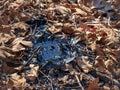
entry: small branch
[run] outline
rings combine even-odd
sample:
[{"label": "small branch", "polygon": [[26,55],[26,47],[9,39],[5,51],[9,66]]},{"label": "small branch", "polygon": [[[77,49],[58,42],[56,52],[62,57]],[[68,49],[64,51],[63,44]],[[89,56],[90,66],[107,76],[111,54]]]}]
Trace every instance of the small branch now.
[{"label": "small branch", "polygon": [[31,63],[33,56],[34,58],[34,54],[35,56],[37,52],[38,54],[38,51],[43,49],[40,45],[38,48],[37,46],[37,50],[36,48],[33,53],[25,64],[23,64],[23,66],[21,67],[23,67],[29,64],[30,61]]},{"label": "small branch", "polygon": [[99,72],[96,72],[96,73],[98,76],[99,77],[106,82],[110,81],[111,82],[115,85],[117,85],[120,89],[120,85],[119,81],[108,76]]},{"label": "small branch", "polygon": [[53,87],[52,80],[45,74],[41,71],[39,72],[42,74],[50,81],[51,85],[51,89],[54,90]]},{"label": "small branch", "polygon": [[75,77],[78,83],[81,88],[81,90],[85,90],[82,85],[76,73],[75,76]]}]

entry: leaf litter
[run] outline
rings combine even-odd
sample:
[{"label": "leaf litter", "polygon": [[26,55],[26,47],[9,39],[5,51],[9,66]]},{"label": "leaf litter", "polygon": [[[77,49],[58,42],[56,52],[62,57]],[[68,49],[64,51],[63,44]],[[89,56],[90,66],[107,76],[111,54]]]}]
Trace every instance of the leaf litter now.
[{"label": "leaf litter", "polygon": [[120,14],[120,0],[47,0],[49,1],[43,0],[4,0],[0,2],[0,63],[0,89],[3,90],[48,90],[73,90],[71,89],[78,90],[120,90],[120,56],[119,58],[120,50]]}]

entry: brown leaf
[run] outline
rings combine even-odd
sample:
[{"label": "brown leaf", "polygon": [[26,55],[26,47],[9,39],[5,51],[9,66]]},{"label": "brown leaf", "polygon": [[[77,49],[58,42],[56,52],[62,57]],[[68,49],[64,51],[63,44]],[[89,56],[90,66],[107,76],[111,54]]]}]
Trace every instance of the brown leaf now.
[{"label": "brown leaf", "polygon": [[24,3],[24,0],[16,0],[16,3],[19,4]]},{"label": "brown leaf", "polygon": [[90,45],[92,46],[90,46],[93,52],[96,52],[96,54],[101,56],[105,56],[105,54],[104,50],[100,47],[98,47],[100,46],[95,43],[97,42],[95,42]]},{"label": "brown leaf", "polygon": [[9,33],[10,35],[11,27],[7,25],[3,25],[1,26],[0,27],[0,33],[7,33],[8,34]]},{"label": "brown leaf", "polygon": [[81,21],[80,23],[80,27],[84,29],[85,30],[89,29],[88,28],[88,26],[87,25],[82,23]]},{"label": "brown leaf", "polygon": [[10,51],[10,49],[3,46],[1,46],[0,49],[0,58],[5,59],[8,57],[14,57],[16,55],[13,55]]},{"label": "brown leaf", "polygon": [[70,9],[63,6],[56,6],[55,10],[57,14],[61,14],[62,15],[70,13],[72,11]]},{"label": "brown leaf", "polygon": [[64,68],[63,66],[62,69],[64,71],[69,71],[69,72],[73,71],[73,66],[70,64],[65,64]]},{"label": "brown leaf", "polygon": [[[98,61],[98,66],[100,66],[104,68],[106,67],[105,64],[103,56],[97,56],[96,59],[97,63]],[[96,63],[96,65],[97,65],[97,64]]]},{"label": "brown leaf", "polygon": [[9,20],[9,16],[8,15],[4,15],[3,17],[2,15],[2,25],[8,25]]},{"label": "brown leaf", "polygon": [[62,26],[62,23],[55,23],[57,24],[50,25],[49,31],[53,34],[60,32],[61,32],[63,24]]},{"label": "brown leaf", "polygon": [[5,63],[3,63],[3,68],[4,68],[3,72],[6,73],[15,73],[16,71],[20,71],[22,68],[22,66],[15,67],[11,67],[9,66]]},{"label": "brown leaf", "polygon": [[87,16],[87,13],[79,8],[74,8],[73,12],[74,11],[75,11],[74,14],[83,16]]},{"label": "brown leaf", "polygon": [[82,61],[90,68],[91,67],[92,69],[92,65],[91,65],[89,60],[88,57],[89,56],[82,56]]},{"label": "brown leaf", "polygon": [[26,79],[33,80],[37,79],[35,78],[39,76],[38,75],[39,66],[35,66],[34,64],[30,64],[29,67],[32,69],[28,72],[30,73],[26,73]]},{"label": "brown leaf", "polygon": [[106,71],[106,67],[105,62],[103,56],[97,56],[95,61],[94,66],[97,72],[98,71],[103,73],[107,73],[108,74],[109,73],[107,69]]},{"label": "brown leaf", "polygon": [[28,29],[28,25],[26,23],[22,22],[19,22],[15,23],[12,25],[12,29],[18,29],[16,28],[20,29],[24,31]]},{"label": "brown leaf", "polygon": [[3,44],[7,43],[7,42],[13,38],[12,34],[11,36],[9,32],[9,34],[4,34],[6,33],[2,34],[4,33],[0,33],[0,43]]},{"label": "brown leaf", "polygon": [[117,28],[120,28],[120,21],[118,21],[116,25]]},{"label": "brown leaf", "polygon": [[73,26],[69,23],[65,23],[63,26],[62,31],[67,34],[71,34],[70,35],[74,33],[74,26]]},{"label": "brown leaf", "polygon": [[28,15],[23,14],[25,13],[20,13],[19,16],[20,21],[25,21],[23,22],[30,21],[31,17]]},{"label": "brown leaf", "polygon": [[116,66],[114,62],[112,62],[114,61],[110,59],[110,60],[105,61],[105,64],[108,71],[115,77],[117,74],[115,73],[116,69]]},{"label": "brown leaf", "polygon": [[8,82],[7,87],[11,89],[11,90],[15,89],[16,90],[24,90],[26,87],[26,79],[25,78],[21,76],[16,73],[12,73],[14,74],[11,74],[11,76]]},{"label": "brown leaf", "polygon": [[21,38],[16,38],[12,43],[12,51],[17,52],[24,50],[25,50],[25,47],[32,47],[33,45],[31,41],[25,41],[23,37],[19,37]]},{"label": "brown leaf", "polygon": [[120,0],[112,0],[114,1],[116,6],[120,6]]},{"label": "brown leaf", "polygon": [[96,33],[87,32],[88,38],[97,39],[97,37]]},{"label": "brown leaf", "polygon": [[100,90],[98,89],[99,87],[98,86],[99,78],[97,78],[89,84],[87,89],[85,90]]},{"label": "brown leaf", "polygon": [[66,82],[69,76],[67,75],[63,76],[65,77],[59,78],[59,81],[62,81],[64,84]]},{"label": "brown leaf", "polygon": [[90,71],[91,67],[89,66],[80,59],[78,57],[76,60],[77,65],[81,68],[82,68],[82,70],[86,73],[88,73]]},{"label": "brown leaf", "polygon": [[103,30],[102,30],[99,32],[100,36],[105,37],[103,36],[107,36],[107,33]]}]

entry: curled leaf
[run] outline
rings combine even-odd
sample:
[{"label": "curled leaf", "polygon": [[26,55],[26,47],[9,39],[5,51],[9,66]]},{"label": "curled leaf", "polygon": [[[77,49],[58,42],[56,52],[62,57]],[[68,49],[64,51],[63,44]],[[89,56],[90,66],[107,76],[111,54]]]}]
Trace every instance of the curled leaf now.
[{"label": "curled leaf", "polygon": [[14,74],[11,74],[11,76],[8,82],[7,86],[11,89],[15,88],[13,89],[17,90],[24,90],[26,87],[26,79],[25,78],[21,76],[16,73],[12,73]]}]

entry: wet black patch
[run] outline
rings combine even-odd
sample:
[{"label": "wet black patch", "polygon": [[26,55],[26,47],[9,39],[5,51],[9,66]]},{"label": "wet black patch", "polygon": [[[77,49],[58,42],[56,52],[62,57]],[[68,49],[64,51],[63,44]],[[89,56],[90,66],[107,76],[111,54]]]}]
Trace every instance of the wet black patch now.
[{"label": "wet black patch", "polygon": [[81,57],[82,55],[81,51],[80,46],[85,46],[85,44],[81,43],[79,43],[75,37],[68,36],[68,39],[62,39],[59,37],[55,37],[55,35],[52,35],[47,28],[47,26],[45,23],[44,25],[39,22],[43,22],[39,20],[34,20],[36,21],[31,21],[33,22],[28,24],[32,25],[30,24],[35,23],[37,26],[34,32],[36,33],[32,36],[31,35],[31,39],[34,44],[34,49],[33,47],[34,51],[37,47],[41,46],[43,49],[37,53],[39,54],[35,55],[37,56],[38,63],[41,65],[44,65],[45,63],[52,62],[55,64],[60,65],[64,65],[62,64],[68,63],[75,59],[77,57]]}]

